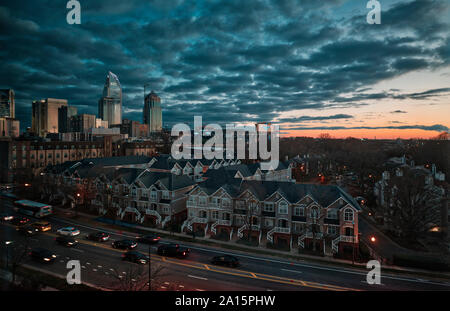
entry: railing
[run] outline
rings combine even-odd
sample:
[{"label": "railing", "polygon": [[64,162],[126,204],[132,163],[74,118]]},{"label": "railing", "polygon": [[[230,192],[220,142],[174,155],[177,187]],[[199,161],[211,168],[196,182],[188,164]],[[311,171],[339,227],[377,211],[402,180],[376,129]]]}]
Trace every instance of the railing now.
[{"label": "railing", "polygon": [[303,233],[302,235],[298,237],[298,247],[304,248],[304,240],[306,237],[305,233],[304,235]]},{"label": "railing", "polygon": [[273,228],[269,231],[267,233],[267,241],[271,243],[273,243],[273,234],[275,231],[276,227]]},{"label": "railing", "polygon": [[339,249],[340,236],[336,238],[332,241],[332,250],[334,253],[338,253]]},{"label": "railing", "polygon": [[304,240],[305,238],[316,239],[322,239],[323,237],[323,233],[317,233],[313,234],[312,232],[308,232],[303,234],[298,238],[298,246],[302,248],[304,248]]},{"label": "railing", "polygon": [[215,234],[217,233],[216,226],[219,225],[230,226],[231,224],[231,220],[227,220],[220,219],[216,220],[216,222],[212,224],[211,228],[211,232]]},{"label": "railing", "polygon": [[144,219],[145,215],[150,215],[156,217],[156,224],[157,224],[161,223],[161,219],[162,219],[161,215],[155,210],[153,210],[148,208],[146,209],[145,210],[145,214],[142,218],[141,221],[142,223],[144,220]]},{"label": "railing", "polygon": [[142,218],[141,217],[141,214],[136,208],[132,207],[126,207],[125,210],[123,210],[120,217],[121,217],[122,220],[126,212],[136,213],[134,214],[136,214],[138,219]]},{"label": "railing", "polygon": [[169,215],[165,217],[161,224],[162,226],[162,228],[164,228],[169,220],[171,219],[171,216]]},{"label": "railing", "polygon": [[356,243],[358,243],[358,239],[357,236],[346,236],[340,235],[342,236],[339,236],[332,241],[332,248],[333,252],[338,253],[339,249],[339,242]]}]

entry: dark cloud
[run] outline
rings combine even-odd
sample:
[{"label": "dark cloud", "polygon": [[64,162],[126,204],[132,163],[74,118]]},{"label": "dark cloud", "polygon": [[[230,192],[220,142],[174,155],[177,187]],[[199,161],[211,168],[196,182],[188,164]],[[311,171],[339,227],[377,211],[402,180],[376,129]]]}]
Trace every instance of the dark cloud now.
[{"label": "dark cloud", "polygon": [[[403,93],[398,90],[371,93],[373,84],[417,70],[442,68],[450,63],[448,23],[445,19],[448,1],[401,1],[383,9],[381,26],[368,25],[360,11],[360,5],[341,0],[324,1],[308,0],[244,0],[152,1],[136,0],[82,1],[82,25],[67,25],[65,2],[53,0],[28,1],[26,5],[19,1],[0,1],[0,48],[1,64],[0,88],[13,88],[16,92],[17,114],[21,119],[22,128],[31,125],[31,100],[49,97],[69,99],[69,103],[78,106],[80,112],[96,113],[106,73],[111,70],[118,75],[123,87],[124,117],[142,121],[143,85],[147,84],[162,97],[164,126],[169,126],[178,122],[190,122],[195,114],[202,115],[207,122],[238,122],[271,121],[292,110],[315,109],[323,112],[330,108],[357,108],[377,99],[411,99],[424,100],[448,94],[449,88],[436,89],[415,93]],[[306,122],[353,119],[352,115],[341,114],[319,117],[284,118],[279,122]],[[335,11],[342,6],[349,6],[353,13],[340,15]]]}]

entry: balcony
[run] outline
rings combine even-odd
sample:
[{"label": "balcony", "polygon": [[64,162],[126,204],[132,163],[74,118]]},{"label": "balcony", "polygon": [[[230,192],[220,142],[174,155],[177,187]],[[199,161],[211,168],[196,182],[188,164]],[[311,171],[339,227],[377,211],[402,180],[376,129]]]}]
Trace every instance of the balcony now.
[{"label": "balcony", "polygon": [[289,227],[275,227],[274,233],[279,233],[290,234],[291,230],[291,228]]},{"label": "balcony", "polygon": [[291,219],[293,221],[302,222],[306,222],[306,217],[304,216],[292,216]]},{"label": "balcony", "polygon": [[274,212],[266,211],[262,211],[262,216],[269,217],[273,217],[274,219],[275,215],[275,212],[273,211]]}]

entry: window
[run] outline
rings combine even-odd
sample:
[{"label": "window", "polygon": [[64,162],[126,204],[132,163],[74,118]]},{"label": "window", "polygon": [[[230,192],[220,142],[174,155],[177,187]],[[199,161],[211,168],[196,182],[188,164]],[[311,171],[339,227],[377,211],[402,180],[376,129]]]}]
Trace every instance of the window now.
[{"label": "window", "polygon": [[327,218],[331,219],[335,219],[339,218],[337,216],[337,210],[335,209],[328,209],[327,212]]},{"label": "window", "polygon": [[278,214],[288,214],[288,206],[286,202],[283,201],[279,203]]},{"label": "window", "polygon": [[337,228],[339,227],[333,226],[328,226],[327,231],[328,234],[333,235],[337,234]]},{"label": "window", "polygon": [[212,214],[212,219],[215,219],[213,220],[218,219],[218,211],[213,211]]},{"label": "window", "polygon": [[344,215],[344,220],[347,221],[353,221],[353,211],[349,208],[345,210]]},{"label": "window", "polygon": [[199,199],[199,205],[206,205],[207,201],[207,198],[203,196],[200,196]]},{"label": "window", "polygon": [[169,199],[169,191],[162,191],[162,198],[165,199]]},{"label": "window", "polygon": [[157,198],[157,192],[155,190],[151,190],[150,196],[152,200],[156,200]]},{"label": "window", "polygon": [[269,212],[274,212],[274,203],[264,203],[264,211]]},{"label": "window", "polygon": [[304,216],[304,207],[300,206],[296,206],[294,209],[294,216]]},{"label": "window", "polygon": [[313,219],[317,219],[319,216],[319,211],[317,207],[312,207],[310,211],[310,217]]}]

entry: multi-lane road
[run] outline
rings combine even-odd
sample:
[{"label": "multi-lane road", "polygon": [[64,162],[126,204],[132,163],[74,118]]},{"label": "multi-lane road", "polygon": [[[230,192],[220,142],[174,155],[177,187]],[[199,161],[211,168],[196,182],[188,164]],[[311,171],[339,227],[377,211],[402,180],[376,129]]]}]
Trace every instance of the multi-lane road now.
[{"label": "multi-lane road", "polygon": [[[340,290],[450,290],[450,280],[389,274],[381,272],[381,285],[371,285],[366,282],[367,271],[361,269],[349,268],[303,261],[293,261],[271,258],[253,254],[218,249],[184,243],[179,243],[192,249],[190,255],[185,259],[179,259],[159,256],[155,253],[157,245],[147,245],[138,243],[137,250],[143,253],[151,252],[151,264],[153,269],[160,266],[163,270],[151,276],[160,289],[180,290],[216,290],[221,291],[240,290],[257,291]],[[23,263],[64,277],[69,270],[65,267],[69,260],[79,260],[81,265],[81,278],[83,282],[106,288],[117,288],[126,284],[124,280],[132,274],[136,281],[148,279],[148,265],[142,266],[120,260],[123,251],[111,248],[111,242],[123,239],[135,239],[136,235],[129,233],[121,233],[93,227],[82,223],[53,216],[49,218],[53,230],[30,237],[25,237],[16,232],[15,227],[6,222],[0,223],[1,257],[6,256],[6,241],[13,241],[15,246],[32,247],[42,247],[52,250],[57,256],[55,262],[48,264],[42,264],[26,258]],[[55,243],[56,230],[67,226],[74,226],[82,232],[76,239],[81,243],[71,249]],[[238,257],[241,263],[240,268],[227,268],[210,264],[211,257],[226,253]],[[110,240],[104,243],[96,243],[84,239],[85,235],[99,230],[110,232]],[[0,200],[0,212],[8,212],[14,214],[11,202],[6,200]],[[163,239],[159,243],[177,242]],[[119,274],[122,281],[117,280]]]}]

